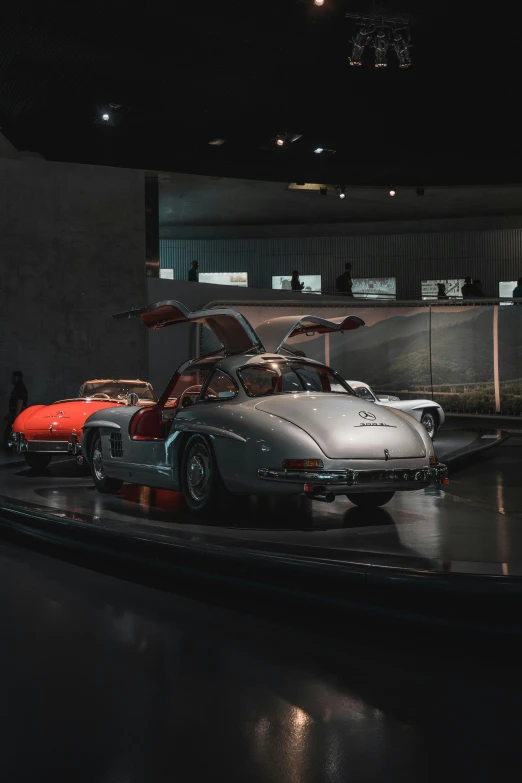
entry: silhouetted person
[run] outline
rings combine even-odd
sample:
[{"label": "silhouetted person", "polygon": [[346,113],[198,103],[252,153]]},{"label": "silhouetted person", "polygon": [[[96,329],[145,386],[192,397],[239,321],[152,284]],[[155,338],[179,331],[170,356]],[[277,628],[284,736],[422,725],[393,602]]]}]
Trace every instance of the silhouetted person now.
[{"label": "silhouetted person", "polygon": [[522,298],[522,277],[519,277],[517,281],[517,285],[514,290],[512,294],[513,298]]},{"label": "silhouetted person", "polygon": [[295,269],[292,274],[291,283],[292,292],[293,291],[302,291],[304,287],[304,283],[301,283],[299,277],[299,272]]},{"label": "silhouetted person", "polygon": [[437,286],[438,287],[437,298],[439,300],[444,300],[449,298],[447,294],[446,293],[446,288],[445,283],[438,283]]},{"label": "silhouetted person", "polygon": [[461,292],[463,298],[472,298],[474,293],[472,281],[472,277],[465,277],[465,283],[462,287]]},{"label": "silhouetted person", "polygon": [[199,264],[197,260],[193,260],[191,268],[188,273],[188,281],[193,282],[199,282],[199,274],[198,270],[199,268]]},{"label": "silhouetted person", "polygon": [[340,275],[336,278],[336,291],[346,296],[353,296],[352,290],[351,263],[346,263],[345,268],[345,272]]},{"label": "silhouetted person", "polygon": [[480,279],[478,279],[473,281],[472,288],[473,288],[473,292],[472,296],[475,298],[479,298],[484,297],[484,293],[482,288],[482,284]]},{"label": "silhouetted person", "polygon": [[27,407],[28,401],[28,394],[27,389],[23,381],[23,375],[21,371],[13,371],[11,379],[13,387],[9,400],[9,414],[3,419],[6,423],[4,434],[4,444],[7,444],[11,431],[12,425],[19,414]]}]

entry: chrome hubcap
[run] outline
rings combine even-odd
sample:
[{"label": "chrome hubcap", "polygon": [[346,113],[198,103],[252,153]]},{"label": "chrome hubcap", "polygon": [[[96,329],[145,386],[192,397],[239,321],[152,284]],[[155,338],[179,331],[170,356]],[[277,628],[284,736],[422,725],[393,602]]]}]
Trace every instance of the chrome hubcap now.
[{"label": "chrome hubcap", "polygon": [[105,477],[103,469],[102,455],[101,446],[101,442],[98,437],[95,442],[92,454],[92,461],[94,473],[98,481],[103,481]]},{"label": "chrome hubcap", "polygon": [[430,414],[425,414],[422,418],[422,423],[425,427],[431,437],[433,437],[435,430],[435,424],[434,417]]},{"label": "chrome hubcap", "polygon": [[202,444],[198,443],[191,450],[187,462],[187,484],[188,490],[191,496],[195,501],[200,502],[205,499],[210,489],[211,475],[211,464],[210,455],[206,447]]}]

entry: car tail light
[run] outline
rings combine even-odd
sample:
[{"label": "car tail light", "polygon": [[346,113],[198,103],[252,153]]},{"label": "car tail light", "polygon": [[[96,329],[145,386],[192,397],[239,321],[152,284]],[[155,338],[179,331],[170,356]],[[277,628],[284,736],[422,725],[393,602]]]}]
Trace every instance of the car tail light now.
[{"label": "car tail light", "polygon": [[436,456],[432,456],[431,458],[430,456],[430,463],[431,465],[435,465],[438,464],[438,459]]},{"label": "car tail light", "polygon": [[312,469],[323,468],[323,464],[322,460],[318,459],[287,459],[283,461],[283,468],[288,470],[289,469]]}]

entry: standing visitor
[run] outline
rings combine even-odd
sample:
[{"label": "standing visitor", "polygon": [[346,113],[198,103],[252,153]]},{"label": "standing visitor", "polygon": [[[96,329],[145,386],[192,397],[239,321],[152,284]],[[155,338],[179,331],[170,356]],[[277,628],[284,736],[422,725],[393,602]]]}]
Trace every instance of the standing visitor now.
[{"label": "standing visitor", "polygon": [[463,298],[472,298],[474,294],[473,286],[472,282],[472,278],[468,276],[469,277],[465,277],[465,283],[462,287],[461,292]]},{"label": "standing visitor", "polygon": [[27,407],[28,401],[28,394],[27,389],[23,381],[23,373],[20,371],[13,371],[11,381],[13,385],[13,389],[10,395],[9,402],[9,414],[3,419],[6,423],[4,434],[4,445],[6,445],[10,437],[12,425],[19,414]]},{"label": "standing visitor", "polygon": [[188,273],[188,281],[193,282],[199,282],[199,274],[198,270],[199,268],[199,264],[197,260],[193,260],[191,268]]},{"label": "standing visitor", "polygon": [[440,282],[442,283],[437,283],[438,290],[437,297],[438,300],[444,300],[449,298],[446,292],[446,288],[445,283]]},{"label": "standing visitor", "polygon": [[303,290],[305,282],[301,283],[299,277],[299,272],[295,269],[292,274],[291,285],[292,291],[296,291],[299,292]]},{"label": "standing visitor", "polygon": [[353,297],[352,288],[351,263],[346,263],[344,273],[338,276],[336,280],[336,291],[344,295]]},{"label": "standing visitor", "polygon": [[479,298],[484,297],[484,293],[482,288],[482,284],[480,279],[477,279],[473,281],[473,297],[475,298]]},{"label": "standing visitor", "polygon": [[513,298],[522,298],[522,277],[519,277],[517,281],[517,285],[514,290],[512,294]]}]

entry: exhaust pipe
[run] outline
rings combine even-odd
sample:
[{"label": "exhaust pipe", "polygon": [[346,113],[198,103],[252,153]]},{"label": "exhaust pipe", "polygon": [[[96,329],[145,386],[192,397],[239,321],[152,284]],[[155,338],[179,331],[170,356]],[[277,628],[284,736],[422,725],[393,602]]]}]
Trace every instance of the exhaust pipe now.
[{"label": "exhaust pipe", "polygon": [[322,502],[330,503],[335,500],[335,496],[332,492],[327,492],[324,487],[318,487],[314,489],[305,490],[305,494],[309,499],[316,500]]}]

